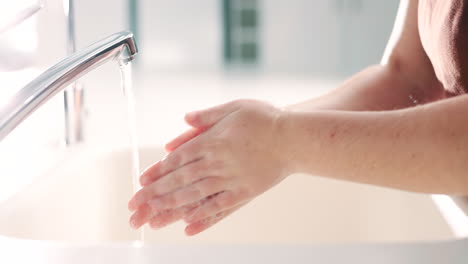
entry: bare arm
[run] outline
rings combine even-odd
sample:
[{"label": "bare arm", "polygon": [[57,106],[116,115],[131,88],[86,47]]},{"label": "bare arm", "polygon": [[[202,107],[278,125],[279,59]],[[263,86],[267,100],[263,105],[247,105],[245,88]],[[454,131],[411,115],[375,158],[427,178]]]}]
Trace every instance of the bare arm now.
[{"label": "bare arm", "polygon": [[443,90],[436,78],[431,64],[421,44],[417,23],[418,19],[418,0],[401,0],[400,7],[393,31],[381,64],[372,66],[355,75],[336,89],[326,95],[300,103],[286,107],[286,109],[296,111],[305,111],[321,109],[332,110],[349,110],[353,111],[372,110],[388,110],[405,108],[433,101],[443,97]]},{"label": "bare arm", "polygon": [[293,171],[300,171],[322,176],[395,188],[419,192],[464,195],[468,194],[468,118],[468,96],[464,95],[433,103],[402,110],[374,112],[328,111],[287,113],[283,128],[284,142],[288,142],[285,147],[285,156],[293,166]]}]

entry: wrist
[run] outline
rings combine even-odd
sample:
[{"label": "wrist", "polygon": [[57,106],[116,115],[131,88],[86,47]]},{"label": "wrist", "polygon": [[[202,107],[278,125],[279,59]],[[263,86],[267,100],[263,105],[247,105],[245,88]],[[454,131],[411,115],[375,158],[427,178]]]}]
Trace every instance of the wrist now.
[{"label": "wrist", "polygon": [[294,133],[291,129],[291,120],[294,114],[292,111],[285,109],[280,109],[276,117],[275,124],[275,139],[276,149],[278,154],[279,160],[281,164],[282,174],[286,177],[294,173],[298,172],[298,168],[295,161],[294,156],[294,147],[291,147],[295,144],[293,141],[294,137]]},{"label": "wrist", "polygon": [[283,110],[278,118],[277,125],[279,147],[281,154],[281,159],[285,173],[288,175],[296,173],[317,173],[317,167],[324,161],[324,157],[330,153],[324,153],[324,145],[328,142],[324,136],[330,128],[329,122],[324,122],[323,111],[318,111],[302,112]]}]

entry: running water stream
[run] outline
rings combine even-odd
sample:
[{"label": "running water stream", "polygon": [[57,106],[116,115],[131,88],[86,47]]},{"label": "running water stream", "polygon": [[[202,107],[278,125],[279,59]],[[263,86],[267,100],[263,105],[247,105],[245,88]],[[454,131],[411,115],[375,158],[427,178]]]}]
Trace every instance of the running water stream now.
[{"label": "running water stream", "polygon": [[[139,180],[140,168],[140,162],[138,146],[138,138],[136,126],[136,119],[135,100],[134,93],[132,87],[132,73],[131,62],[127,62],[125,63],[121,63],[120,66],[122,89],[127,100],[128,114],[128,123],[130,135],[131,152],[132,160],[132,173],[133,193],[137,192],[140,188]],[[139,230],[140,234],[134,244],[138,246],[143,244],[144,238],[144,229],[142,226]]]}]

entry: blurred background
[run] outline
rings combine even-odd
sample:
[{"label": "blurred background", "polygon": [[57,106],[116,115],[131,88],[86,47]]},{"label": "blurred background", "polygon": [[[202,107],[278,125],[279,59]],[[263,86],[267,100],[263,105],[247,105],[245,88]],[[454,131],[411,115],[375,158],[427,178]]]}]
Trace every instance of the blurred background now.
[{"label": "blurred background", "polygon": [[[367,65],[378,63],[391,31],[399,1],[345,0],[295,0],[289,1],[273,0],[269,1],[255,0],[205,0],[195,1],[133,0],[101,1],[81,0],[76,2],[76,22],[78,47],[81,47],[104,36],[123,29],[131,29],[138,37],[141,53],[138,59],[143,69],[154,72],[193,72],[215,73],[238,70],[246,73],[266,75],[277,74],[300,74],[318,78],[341,78],[360,70]],[[51,12],[47,17],[38,21],[39,48],[42,52],[39,61],[46,62],[51,60],[51,53],[59,52],[60,33],[64,34],[63,21],[62,1],[48,0],[46,8],[42,13]],[[52,31],[55,45],[51,46],[45,39],[50,39]]]},{"label": "blurred background", "polygon": [[[335,87],[346,78],[368,66],[379,62],[392,29],[399,1],[347,0],[294,0],[290,1],[272,0],[203,0],[197,1],[131,0],[103,1],[82,0],[74,2],[77,50],[112,33],[127,29],[135,33],[140,51],[134,64],[134,88],[137,98],[142,98],[137,107],[144,120],[163,123],[166,129],[154,131],[153,136],[155,144],[175,135],[174,131],[182,128],[181,119],[183,112],[237,98],[248,97],[266,100],[282,105],[313,97]],[[43,9],[30,23],[35,25],[26,30],[24,36],[30,38],[36,33],[36,39],[20,41],[29,45],[29,51],[22,53],[31,66],[44,69],[66,56],[66,21],[64,15],[64,0],[48,0]],[[91,112],[95,93],[103,92],[108,99],[119,95],[113,87],[119,87],[119,75],[102,69],[84,77],[86,104]],[[111,87],[109,92],[102,86]],[[101,86],[98,90],[92,86]]]},{"label": "blurred background", "polygon": [[[126,29],[132,30],[136,34],[140,48],[138,63],[141,69],[155,73],[165,72],[215,74],[237,72],[259,77],[267,75],[302,75],[311,78],[326,78],[341,79],[379,61],[392,28],[399,1],[345,0],[293,0],[288,2],[277,0],[266,1],[256,0],[205,0],[195,1],[134,0],[100,1],[82,0],[74,2],[76,17],[76,39],[78,48],[83,47],[107,35]],[[2,51],[2,70],[11,70],[21,65],[45,67],[64,57],[66,50],[66,22],[64,11],[66,0],[47,0],[41,12],[7,34],[2,34],[2,50],[8,49],[21,54],[22,61],[13,63]],[[6,13],[23,2],[37,2],[30,0],[20,0],[6,5],[13,7],[1,9]]]},{"label": "blurred background", "polygon": [[[277,105],[286,105],[320,95],[340,85],[346,78],[370,65],[379,63],[392,29],[399,2],[395,0],[170,0],[73,0],[76,49],[81,49],[115,32],[130,30],[135,34],[140,51],[132,66],[132,87],[135,93],[137,134],[140,148],[159,150],[142,156],[141,166],[146,166],[161,158],[163,144],[187,128],[183,121],[184,113],[239,98],[253,98],[268,101]],[[249,236],[250,242],[295,241],[357,241],[429,239],[451,237],[447,226],[428,197],[379,188],[299,176],[268,193],[229,223],[219,229],[217,239],[206,235],[206,241],[215,241],[221,237],[230,237],[236,243]],[[69,0],[0,0],[0,107],[13,94],[39,74],[67,56],[67,17],[70,11]],[[84,141],[73,148],[86,149],[83,160],[71,170],[72,174],[106,172],[100,164],[126,164],[125,172],[130,170],[130,155],[93,159],[99,153],[119,153],[130,146],[128,101],[123,92],[118,63],[108,63],[79,79],[79,85],[84,91],[85,121]],[[64,96],[59,94],[36,112],[0,143],[0,175],[15,175],[11,177],[0,177],[0,201],[4,200],[68,157],[64,152],[71,152],[64,146]],[[125,195],[119,197],[118,207],[125,217],[113,217],[113,221],[119,221],[120,229],[127,228],[125,204],[131,190],[125,187]],[[153,235],[170,241],[184,241],[168,232]],[[18,13],[28,19],[12,27],[11,22]],[[270,232],[279,225],[292,227]],[[253,224],[249,214],[253,214],[258,221]],[[314,209],[304,211],[305,204]],[[111,172],[118,174],[119,168]]]},{"label": "blurred background", "polygon": [[[285,105],[316,96],[336,87],[346,78],[368,66],[379,62],[392,29],[399,1],[375,0],[268,0],[202,0],[194,1],[172,0],[82,0],[73,2],[76,51],[116,32],[130,29],[136,36],[140,52],[133,64],[133,89],[136,95],[137,129],[141,144],[161,145],[185,129],[185,125],[182,119],[185,112],[239,98],[254,98],[280,105]],[[0,104],[40,73],[67,56],[70,46],[67,41],[67,31],[69,8],[69,0],[23,0],[13,1],[1,0],[0,19]],[[112,146],[128,142],[127,109],[121,86],[119,69],[113,64],[107,64],[81,78],[80,85],[84,90],[86,114],[85,138],[87,143]],[[22,142],[31,141],[28,145],[63,143],[63,96],[57,96],[23,125],[28,136],[23,136],[20,129],[14,132]],[[11,26],[16,17],[19,22]],[[37,131],[31,136],[30,130]]]}]

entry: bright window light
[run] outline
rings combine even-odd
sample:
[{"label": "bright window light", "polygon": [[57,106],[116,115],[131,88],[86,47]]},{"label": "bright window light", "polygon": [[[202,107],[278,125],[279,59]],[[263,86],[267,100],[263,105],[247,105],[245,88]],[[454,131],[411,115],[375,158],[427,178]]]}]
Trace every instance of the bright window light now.
[{"label": "bright window light", "polygon": [[37,76],[38,70],[32,68],[35,55],[38,46],[37,23],[36,19],[33,15],[43,7],[44,2],[36,0],[16,0],[3,3],[0,9],[0,83],[1,87],[0,92],[0,106],[6,102],[13,93]]},{"label": "bright window light", "polygon": [[9,1],[6,3],[2,3],[2,7],[0,9],[0,34],[5,32],[27,20],[41,9],[44,5],[44,0],[17,0],[13,1]]},{"label": "bright window light", "polygon": [[463,211],[449,196],[443,195],[432,195],[432,198],[436,205],[440,209],[441,213],[454,233],[456,237],[461,238],[468,237],[468,217]]}]

